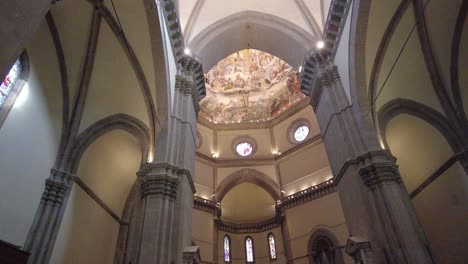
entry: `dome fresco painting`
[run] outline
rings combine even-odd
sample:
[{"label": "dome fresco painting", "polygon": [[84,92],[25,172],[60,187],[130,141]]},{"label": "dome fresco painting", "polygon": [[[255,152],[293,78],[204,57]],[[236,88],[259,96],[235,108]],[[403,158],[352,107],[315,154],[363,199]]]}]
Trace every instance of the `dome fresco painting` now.
[{"label": "dome fresco painting", "polygon": [[245,49],[228,56],[219,62],[205,75],[205,83],[207,96],[200,102],[201,106],[200,116],[214,123],[233,123],[266,121],[275,117],[305,96],[300,92],[300,85],[297,71],[284,61],[268,53],[252,49]]}]

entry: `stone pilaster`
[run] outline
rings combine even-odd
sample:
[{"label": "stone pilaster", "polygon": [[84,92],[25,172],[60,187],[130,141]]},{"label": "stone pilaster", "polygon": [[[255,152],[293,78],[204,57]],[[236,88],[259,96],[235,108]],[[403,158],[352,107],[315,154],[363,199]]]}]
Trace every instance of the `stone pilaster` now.
[{"label": "stone pilaster", "polygon": [[310,92],[312,104],[316,113],[323,139],[340,197],[349,232],[354,236],[365,237],[372,252],[372,257],[368,258],[366,263],[432,263],[428,243],[419,224],[407,192],[402,183],[394,157],[387,150],[383,150],[378,147],[376,133],[370,136],[368,132],[361,131],[365,125],[358,122],[360,113],[354,112],[345,94],[336,66],[324,54],[318,54],[315,59],[317,72],[315,86]]},{"label": "stone pilaster", "polygon": [[[194,75],[188,67],[193,64],[187,63],[187,67],[181,67],[177,72],[175,85],[168,115],[167,122],[156,142],[156,151],[154,161],[146,166],[138,173],[141,190],[142,201],[141,205],[142,217],[141,241],[139,255],[139,263],[185,263],[183,252],[186,247],[191,246],[191,233],[193,198],[195,191],[192,177],[195,165],[195,145],[198,108],[199,92],[194,82]],[[189,63],[190,58],[186,58]]]},{"label": "stone pilaster", "polygon": [[363,238],[359,237],[350,237],[347,241],[345,249],[345,252],[352,257],[355,263],[366,264],[375,263],[371,246],[369,241]]},{"label": "stone pilaster", "polygon": [[186,247],[183,252],[183,264],[197,264],[201,263],[201,258],[199,248],[198,246],[188,246],[190,247]]},{"label": "stone pilaster", "polygon": [[69,173],[52,169],[50,178],[46,179],[44,191],[30,231],[24,247],[25,251],[30,253],[29,263],[47,263],[50,257],[65,209],[68,198],[73,182],[73,175]]}]

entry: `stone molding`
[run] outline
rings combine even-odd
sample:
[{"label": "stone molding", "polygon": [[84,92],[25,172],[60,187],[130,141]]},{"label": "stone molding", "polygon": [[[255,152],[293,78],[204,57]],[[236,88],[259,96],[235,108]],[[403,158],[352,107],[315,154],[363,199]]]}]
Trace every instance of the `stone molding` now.
[{"label": "stone molding", "polygon": [[196,89],[196,92],[198,101],[202,100],[206,95],[205,81],[203,69],[201,60],[197,55],[193,54],[189,55],[186,55],[181,58],[179,62],[184,70],[191,72],[193,75],[193,83]]},{"label": "stone molding", "polygon": [[372,256],[372,252],[371,243],[367,240],[364,238],[358,237],[354,237],[350,236],[347,240],[345,248],[345,252],[354,259],[355,263],[359,263],[366,264],[374,263]]},{"label": "stone molding", "polygon": [[259,233],[267,231],[280,226],[284,218],[283,216],[278,216],[259,223],[249,224],[238,224],[232,223],[219,219],[215,219],[215,223],[217,227],[217,230],[232,233],[238,234],[255,233]]},{"label": "stone molding", "polygon": [[198,113],[200,109],[199,107],[200,95],[193,81],[194,78],[190,77],[190,72],[179,71],[176,75],[175,88],[175,90],[184,95],[190,95],[193,101],[194,109],[195,109],[195,113]]},{"label": "stone molding", "polygon": [[190,185],[193,193],[197,192],[196,191],[192,176],[189,170],[180,168],[176,166],[172,165],[168,163],[146,163],[137,173],[143,182],[145,178],[150,177],[168,176],[176,179],[184,175],[187,176]]},{"label": "stone molding", "polygon": [[287,209],[304,204],[305,203],[322,197],[329,194],[336,192],[337,189],[333,179],[331,179],[316,185],[312,186],[306,189],[285,197],[281,199],[278,203],[278,207],[281,209]]},{"label": "stone molding", "polygon": [[210,213],[214,215],[219,216],[221,215],[221,207],[215,202],[211,200],[208,200],[198,196],[194,196],[194,201],[193,208],[198,210]]}]

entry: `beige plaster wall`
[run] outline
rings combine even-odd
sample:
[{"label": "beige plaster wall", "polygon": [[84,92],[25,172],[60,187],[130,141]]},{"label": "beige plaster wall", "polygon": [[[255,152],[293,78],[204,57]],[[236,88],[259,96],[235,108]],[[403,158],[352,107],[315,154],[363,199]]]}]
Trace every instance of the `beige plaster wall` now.
[{"label": "beige plaster wall", "polygon": [[52,40],[45,21],[40,26],[34,38],[27,48],[30,61],[30,72],[29,77],[20,94],[0,130],[0,148],[2,152],[0,159],[1,176],[0,193],[0,239],[16,245],[23,246],[31,225],[44,189],[45,180],[50,174],[50,169],[53,165],[56,158],[61,132],[62,120],[62,94],[58,64]]},{"label": "beige plaster wall", "polygon": [[[69,198],[52,256],[52,263],[113,263],[119,228],[119,223],[93,198],[75,183],[71,194]],[[121,218],[129,192],[136,180],[136,172],[139,168],[141,160],[141,151],[135,138],[126,132],[119,130],[114,130],[97,139],[86,151],[81,160],[77,175],[98,198],[104,204],[116,215]]]},{"label": "beige plaster wall", "polygon": [[[460,164],[456,163],[441,175],[412,200],[422,226],[430,242],[437,261],[443,263],[459,263],[468,256],[460,246],[466,244],[466,240],[468,227],[465,220],[468,209],[468,182],[466,178],[466,174]],[[397,162],[407,190],[411,192],[427,179],[454,154],[440,132],[429,124],[415,117],[407,115],[399,115],[390,121],[387,130],[387,138],[390,150],[398,158]]]},{"label": "beige plaster wall", "polygon": [[213,252],[215,247],[216,239],[215,235],[214,216],[210,213],[204,212],[199,210],[193,209],[192,212],[192,240],[198,247],[199,245],[202,261],[212,262],[213,263],[215,262]]},{"label": "beige plaster wall", "polygon": [[[67,72],[69,80],[69,85],[70,103],[74,103],[80,83],[80,79],[82,76],[82,69],[84,64],[87,47],[93,8],[87,1],[62,1],[58,4],[51,6],[51,11],[60,35],[63,50],[66,60]],[[70,14],[76,14],[72,20]]]},{"label": "beige plaster wall", "polygon": [[[293,263],[309,263],[309,262],[306,256],[308,253],[308,245],[310,237],[318,228],[326,229],[334,234],[339,243],[340,244],[335,246],[344,246],[349,235],[346,225],[339,198],[337,193],[333,193],[320,198],[290,209],[286,209],[287,225],[290,238],[289,242],[292,250],[292,257],[297,258]],[[349,259],[345,256],[345,263],[353,263]],[[342,255],[346,255],[344,250]]]},{"label": "beige plaster wall", "polygon": [[72,190],[52,254],[50,262],[54,264],[71,263],[108,264],[113,263],[114,255],[118,236],[119,224],[78,186],[76,184]]}]

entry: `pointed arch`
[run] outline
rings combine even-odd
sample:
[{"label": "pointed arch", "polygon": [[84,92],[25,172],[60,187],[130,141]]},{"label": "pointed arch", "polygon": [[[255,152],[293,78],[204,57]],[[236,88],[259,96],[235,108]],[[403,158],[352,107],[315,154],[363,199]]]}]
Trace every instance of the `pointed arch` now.
[{"label": "pointed arch", "polygon": [[76,173],[82,156],[89,146],[100,137],[114,130],[120,129],[129,133],[138,140],[142,153],[142,159],[141,164],[146,163],[150,142],[150,130],[143,122],[131,116],[119,113],[102,119],[89,127],[78,136],[73,145],[70,156],[65,165],[68,170],[73,173]]},{"label": "pointed arch", "polygon": [[204,71],[208,71],[220,60],[237,51],[247,48],[252,48],[267,52],[280,58],[292,66],[297,67],[302,64],[305,52],[312,48],[317,39],[308,32],[292,23],[281,18],[269,14],[253,11],[243,11],[219,20],[206,28],[194,37],[189,44],[190,49],[202,59]]}]

